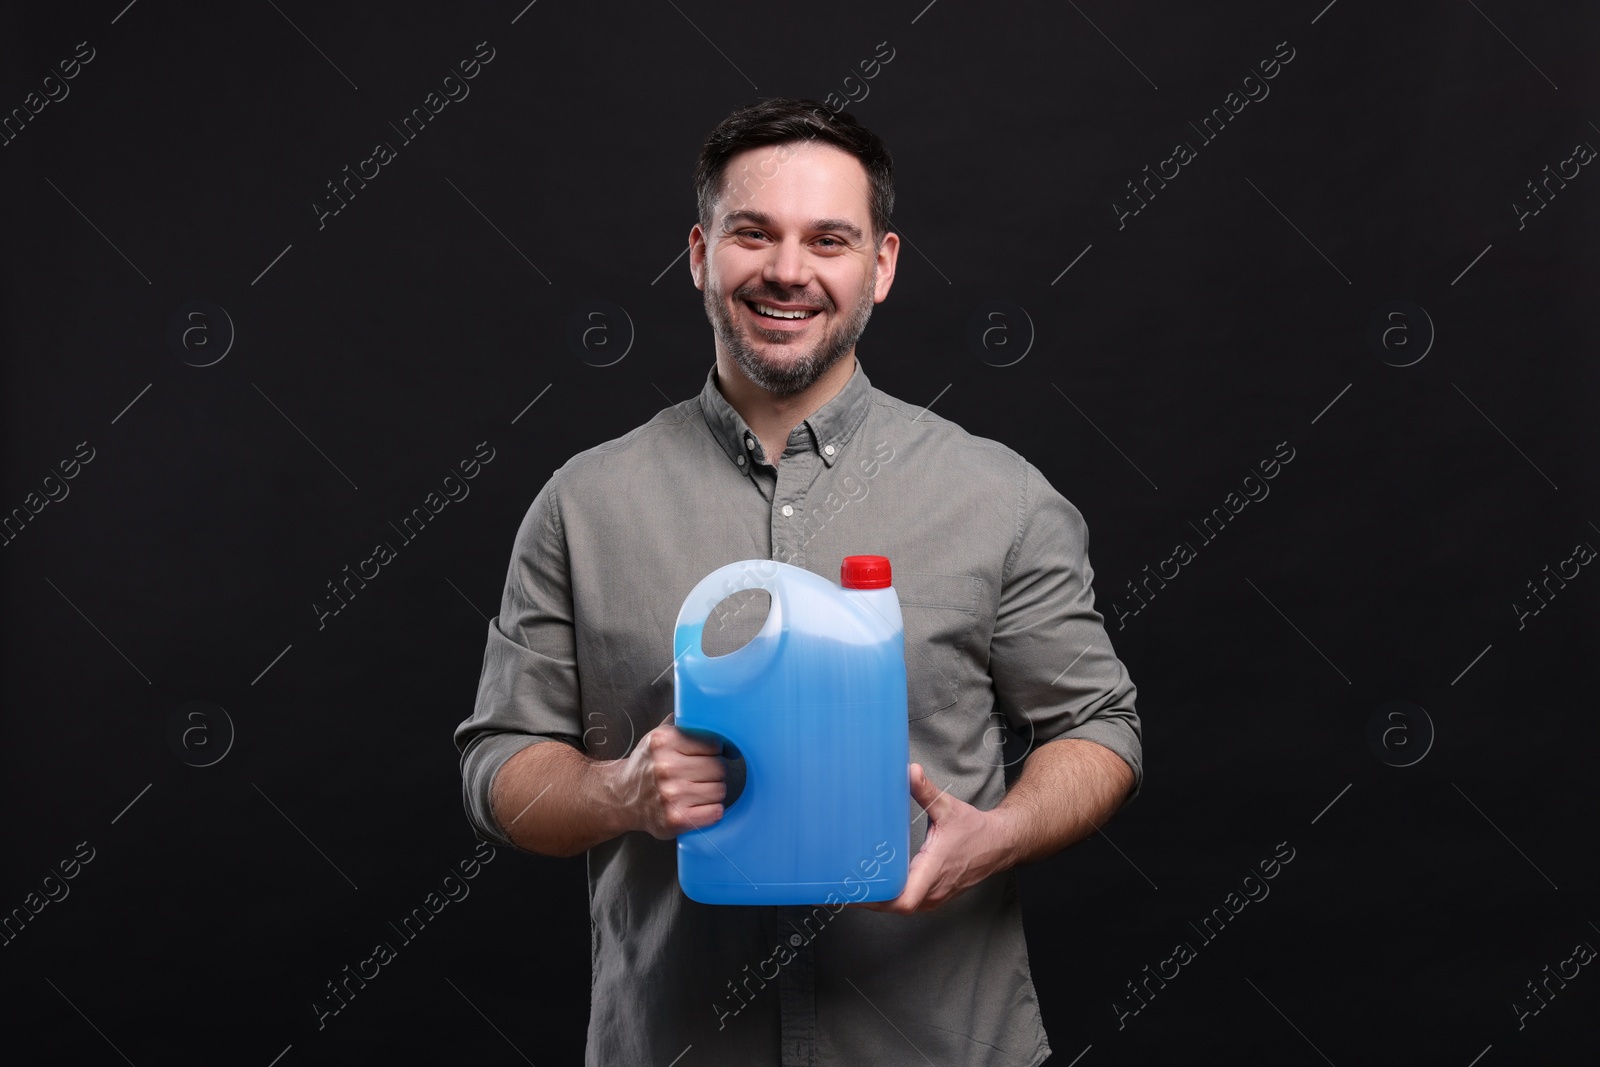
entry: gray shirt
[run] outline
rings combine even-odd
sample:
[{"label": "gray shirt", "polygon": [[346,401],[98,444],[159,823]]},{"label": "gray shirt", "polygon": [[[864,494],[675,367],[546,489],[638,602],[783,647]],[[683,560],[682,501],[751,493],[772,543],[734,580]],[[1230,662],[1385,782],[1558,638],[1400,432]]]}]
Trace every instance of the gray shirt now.
[{"label": "gray shirt", "polygon": [[[723,564],[754,557],[784,561],[836,580],[845,554],[889,556],[905,623],[911,757],[939,788],[986,811],[1005,793],[1004,723],[1016,728],[1032,748],[1065,736],[1091,740],[1116,752],[1143,780],[1134,684],[1116,656],[1094,604],[1084,518],[1018,453],[872,388],[858,363],[845,389],[792,431],[778,467],[719,390],[713,368],[699,397],[669,407],[627,435],[574,456],[539,491],[517,534],[499,616],[490,624],[475,709],[456,730],[467,815],[481,837],[510,844],[490,811],[490,781],[506,759],[528,744],[556,740],[600,759],[619,758],[673,712],[672,638],[682,600],[700,579]],[[677,885],[675,843],[630,831],[589,851],[592,975],[588,1065],[666,1065],[693,1045],[681,1064],[1038,1065],[1049,1053],[1031,978],[1013,872],[993,876],[935,911],[905,917],[843,907],[711,906],[690,901]],[[909,838],[913,854],[925,839],[927,818],[917,810]]]}]

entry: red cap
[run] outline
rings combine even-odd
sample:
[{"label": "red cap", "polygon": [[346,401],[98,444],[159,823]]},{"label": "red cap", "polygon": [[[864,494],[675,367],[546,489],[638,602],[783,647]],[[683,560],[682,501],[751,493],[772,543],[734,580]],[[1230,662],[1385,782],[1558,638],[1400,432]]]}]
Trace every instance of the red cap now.
[{"label": "red cap", "polygon": [[848,589],[869,589],[888,588],[891,584],[891,567],[888,557],[873,555],[844,556],[841,567],[841,586]]}]

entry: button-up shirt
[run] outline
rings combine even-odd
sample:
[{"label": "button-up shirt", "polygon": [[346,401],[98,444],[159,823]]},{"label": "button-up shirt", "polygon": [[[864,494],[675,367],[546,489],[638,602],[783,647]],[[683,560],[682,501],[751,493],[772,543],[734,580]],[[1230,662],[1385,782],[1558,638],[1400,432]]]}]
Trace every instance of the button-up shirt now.
[{"label": "button-up shirt", "polygon": [[[845,555],[889,556],[904,620],[910,751],[936,786],[985,811],[1000,803],[1019,747],[1001,744],[1009,726],[1026,751],[1060,738],[1086,738],[1117,753],[1143,781],[1135,690],[1095,610],[1082,514],[1017,452],[872,388],[858,362],[846,387],[791,431],[778,465],[719,390],[714,367],[698,397],[672,406],[626,435],[574,456],[542,487],[517,533],[499,615],[490,623],[475,710],[457,729],[466,812],[481,837],[509,845],[489,806],[492,776],[511,755],[531,743],[563,742],[596,759],[617,759],[673,712],[672,640],[676,616],[691,587],[717,567],[746,558],[776,559],[837,580]],[[936,910],[907,917],[841,906],[713,906],[690,901],[677,884],[675,843],[629,831],[588,851],[593,972],[586,1063],[598,1066],[680,1064],[1028,1065],[1050,1054],[1031,979],[1013,871],[992,876]],[[908,802],[913,854],[926,836],[928,818]]]}]

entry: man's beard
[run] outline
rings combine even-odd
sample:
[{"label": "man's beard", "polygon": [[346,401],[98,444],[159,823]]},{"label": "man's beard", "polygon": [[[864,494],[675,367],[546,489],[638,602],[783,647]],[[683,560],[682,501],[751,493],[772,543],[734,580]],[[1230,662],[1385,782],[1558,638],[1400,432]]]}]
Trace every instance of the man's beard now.
[{"label": "man's beard", "polygon": [[[824,293],[821,303],[833,321],[833,328],[814,344],[811,351],[783,364],[766,361],[739,328],[727,303],[707,285],[704,297],[707,312],[717,338],[749,379],[758,386],[778,396],[792,396],[808,388],[853,349],[865,329],[872,310],[876,273],[876,265],[856,305],[844,320],[833,319],[834,306]],[[799,302],[787,297],[774,297],[757,285],[737,290],[732,296],[742,301]],[[773,334],[781,339],[775,344],[786,348],[798,343],[786,334]]]}]

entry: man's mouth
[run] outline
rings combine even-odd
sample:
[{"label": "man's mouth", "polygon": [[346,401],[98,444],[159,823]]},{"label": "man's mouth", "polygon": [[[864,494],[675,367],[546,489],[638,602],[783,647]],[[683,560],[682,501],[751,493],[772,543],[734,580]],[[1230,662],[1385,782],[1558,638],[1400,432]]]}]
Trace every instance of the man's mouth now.
[{"label": "man's mouth", "polygon": [[809,319],[820,313],[820,309],[801,307],[786,308],[766,303],[746,300],[744,302],[757,316],[780,320],[797,320],[801,321]]}]

